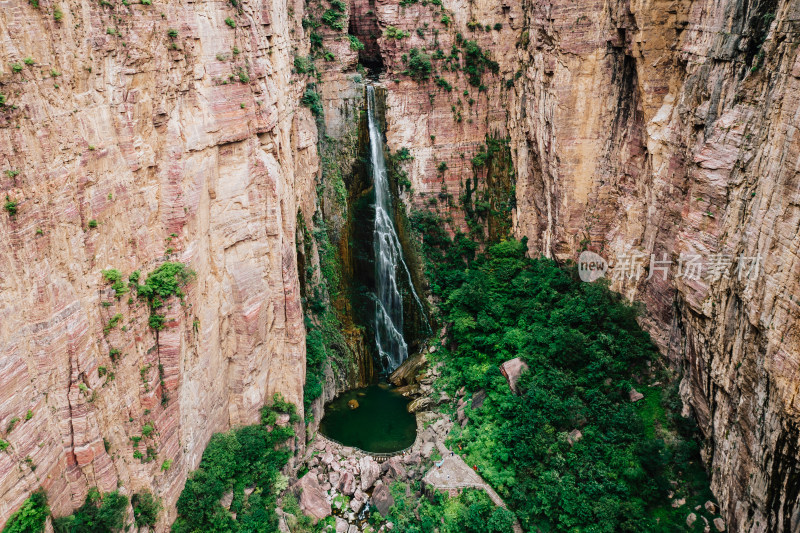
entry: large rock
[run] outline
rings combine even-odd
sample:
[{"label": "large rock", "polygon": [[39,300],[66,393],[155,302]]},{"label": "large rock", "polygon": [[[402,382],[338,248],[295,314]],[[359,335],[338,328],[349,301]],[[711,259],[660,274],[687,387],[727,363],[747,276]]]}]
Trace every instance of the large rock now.
[{"label": "large rock", "polygon": [[500,367],[501,372],[506,379],[511,389],[515,394],[519,394],[518,386],[518,382],[522,374],[528,371],[528,365],[519,357],[507,361],[501,364]]},{"label": "large rock", "polygon": [[425,353],[420,352],[406,359],[389,377],[389,382],[396,386],[411,385],[416,383],[418,376],[428,362]]},{"label": "large rock", "polygon": [[296,483],[295,490],[299,495],[299,502],[301,510],[307,515],[312,518],[315,524],[319,520],[331,515],[332,510],[325,493],[320,486],[315,476],[307,474]]},{"label": "large rock", "polygon": [[382,484],[377,486],[373,492],[372,497],[373,506],[377,509],[380,514],[385,517],[387,516],[390,508],[395,504],[388,485]]},{"label": "large rock", "polygon": [[375,483],[380,475],[381,468],[379,464],[369,456],[365,456],[360,459],[359,464],[361,479],[361,491],[367,491]]},{"label": "large rock", "polygon": [[385,461],[381,466],[381,473],[385,475],[392,480],[403,480],[406,476],[406,470],[402,463],[402,459],[398,457],[393,457]]},{"label": "large rock", "polygon": [[352,496],[356,489],[356,482],[354,474],[351,471],[347,470],[341,476],[339,483],[339,490],[344,494],[348,496]]}]

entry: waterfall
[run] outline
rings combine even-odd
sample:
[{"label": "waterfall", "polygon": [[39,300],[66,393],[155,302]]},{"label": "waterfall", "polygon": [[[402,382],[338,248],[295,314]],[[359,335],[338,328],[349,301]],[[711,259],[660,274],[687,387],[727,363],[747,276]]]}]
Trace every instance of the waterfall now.
[{"label": "waterfall", "polygon": [[375,210],[375,222],[373,238],[373,247],[375,259],[375,337],[379,358],[389,373],[397,368],[408,356],[408,347],[403,335],[403,300],[398,286],[397,273],[401,268],[408,277],[408,283],[410,290],[424,317],[424,308],[414,289],[409,270],[403,259],[402,247],[392,220],[391,199],[382,137],[375,115],[375,93],[373,85],[367,85],[367,112],[372,177],[374,182]]}]

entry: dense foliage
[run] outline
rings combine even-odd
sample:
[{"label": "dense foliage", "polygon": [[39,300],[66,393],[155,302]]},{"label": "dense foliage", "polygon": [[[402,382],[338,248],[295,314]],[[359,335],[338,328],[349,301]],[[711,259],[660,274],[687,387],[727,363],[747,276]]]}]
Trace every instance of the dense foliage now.
[{"label": "dense foliage", "polygon": [[144,285],[137,285],[140,274],[137,270],[129,277],[131,285],[135,287],[138,297],[145,299],[149,305],[151,312],[148,322],[151,328],[157,331],[164,328],[165,316],[157,312],[164,304],[164,300],[172,296],[183,298],[183,288],[197,275],[184,264],[177,262],[165,262],[148,275]]},{"label": "dense foliage", "polygon": [[[277,517],[275,513],[277,495],[285,486],[286,479],[280,475],[280,471],[292,455],[291,450],[282,444],[295,435],[291,425],[298,421],[294,406],[276,395],[271,406],[262,408],[262,420],[260,424],[236,428],[224,433],[216,433],[211,439],[203,455],[199,468],[191,474],[177,502],[178,517],[171,529],[175,533],[213,532],[259,532],[270,533],[277,530]],[[232,491],[233,499],[230,510],[223,508],[219,501],[227,491]],[[289,414],[289,425],[277,425],[278,416]],[[249,495],[244,492],[248,488],[255,489]]]},{"label": "dense foliage", "polygon": [[44,531],[46,520],[50,512],[44,491],[38,490],[31,495],[25,502],[20,509],[15,512],[10,518],[3,529],[1,533],[39,533]]},{"label": "dense foliage", "polygon": [[135,523],[137,527],[148,526],[154,526],[157,522],[159,514],[162,508],[162,502],[149,491],[134,494],[131,501],[134,513]]},{"label": "dense foliage", "polygon": [[400,533],[426,533],[436,531],[443,533],[508,533],[512,529],[513,515],[505,509],[497,507],[492,503],[484,491],[469,489],[454,497],[449,497],[443,493],[436,491],[430,499],[425,497],[416,498],[408,485],[397,481],[391,487],[391,493],[395,503],[391,508],[386,519],[393,524],[393,531]]},{"label": "dense foliage", "polygon": [[[489,395],[478,409],[467,402],[465,413],[469,420],[463,429],[457,425],[449,443],[490,482],[516,513],[525,530],[617,532],[685,530],[686,507],[673,511],[667,493],[671,491],[696,506],[710,497],[694,439],[693,425],[680,417],[677,395],[634,383],[637,376],[646,376],[658,353],[636,320],[638,310],[601,283],[581,283],[572,271],[560,268],[551,260],[526,258],[526,242],[504,241],[477,255],[473,243],[461,234],[451,241],[432,214],[417,213],[413,219],[422,236],[433,293],[440,297],[443,320],[451,325],[448,346],[437,355],[445,364],[441,386],[452,395],[463,386],[469,394],[482,390]],[[531,369],[522,376],[520,396],[513,394],[498,365],[519,356]],[[627,394],[634,385],[645,392],[646,400],[634,405]],[[578,428],[583,438],[571,443],[567,435]]]},{"label": "dense foliage", "polygon": [[116,491],[104,494],[100,493],[97,488],[90,488],[86,498],[84,504],[71,515],[54,519],[53,526],[56,533],[111,533],[123,529],[128,503],[128,497]]}]

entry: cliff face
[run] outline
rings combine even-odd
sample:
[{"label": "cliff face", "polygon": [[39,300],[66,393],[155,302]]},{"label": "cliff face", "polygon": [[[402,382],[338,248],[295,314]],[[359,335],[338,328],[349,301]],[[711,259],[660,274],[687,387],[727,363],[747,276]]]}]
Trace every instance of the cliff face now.
[{"label": "cliff face", "polygon": [[[0,437],[12,445],[0,455],[0,525],[40,483],[47,491],[55,515],[65,514],[82,502],[89,486],[132,493],[147,487],[158,491],[171,511],[189,470],[196,468],[211,433],[258,420],[258,409],[277,391],[301,407],[305,364],[304,332],[295,254],[295,228],[298,209],[309,219],[314,210],[314,182],[317,171],[316,127],[308,109],[299,106],[303,86],[291,80],[292,48],[308,46],[294,39],[304,6],[255,1],[236,9],[229,2],[155,2],[151,5],[42,0],[37,8],[22,0],[0,2],[0,92],[7,98],[0,112],[0,191],[18,203],[16,217],[1,213],[0,235]],[[148,325],[149,310],[136,297],[115,299],[100,270],[115,267],[126,277],[136,269],[144,276],[166,259],[183,262],[196,272],[182,304],[177,297],[166,301],[167,328],[157,335]],[[148,422],[154,427],[153,435],[141,437]],[[122,315],[117,325],[104,331],[117,313]],[[112,349],[120,351],[115,364],[108,355]],[[160,467],[166,459],[174,461],[166,472]]]}]

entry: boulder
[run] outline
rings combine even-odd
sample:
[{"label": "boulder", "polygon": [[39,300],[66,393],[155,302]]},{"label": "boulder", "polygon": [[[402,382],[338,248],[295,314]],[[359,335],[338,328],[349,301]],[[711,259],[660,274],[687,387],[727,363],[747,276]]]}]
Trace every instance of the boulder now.
[{"label": "boulder", "polygon": [[716,504],[710,500],[705,502],[704,506],[707,512],[711,514],[718,514],[719,510]]},{"label": "boulder", "polygon": [[644,395],[636,390],[636,389],[632,388],[629,392],[629,398],[631,402],[637,402],[644,398]]},{"label": "boulder", "polygon": [[528,371],[528,365],[520,358],[515,358],[501,364],[500,367],[501,372],[506,379],[513,393],[517,394],[519,393],[517,384],[522,374]]},{"label": "boulder", "polygon": [[416,466],[420,465],[421,461],[421,457],[419,452],[410,452],[405,455],[403,459],[406,464],[412,466]]},{"label": "boulder", "polygon": [[233,499],[233,491],[229,490],[220,498],[219,502],[221,506],[225,509],[229,509],[232,503]]},{"label": "boulder", "polygon": [[307,474],[296,483],[295,488],[299,493],[299,502],[301,510],[307,515],[312,518],[314,523],[321,519],[331,515],[331,505],[327,500],[326,495],[320,486],[315,476]]},{"label": "boulder", "polygon": [[336,522],[335,529],[336,533],[347,533],[348,529],[349,529],[349,525],[345,520],[340,517],[337,516],[335,519],[335,524]]},{"label": "boulder", "polygon": [[369,456],[364,456],[359,462],[359,466],[361,473],[361,490],[366,491],[373,485],[380,475],[380,465]]},{"label": "boulder", "polygon": [[352,496],[354,494],[356,487],[355,477],[351,471],[345,471],[340,480],[339,485],[339,490],[344,494],[348,496]]},{"label": "boulder", "polygon": [[685,498],[679,498],[681,499],[676,499],[672,501],[672,506],[673,508],[677,508],[683,506],[686,502]]},{"label": "boulder", "polygon": [[400,458],[396,457],[393,457],[383,463],[381,470],[386,476],[393,480],[401,480],[406,478],[406,469],[402,464]]},{"label": "boulder", "polygon": [[725,521],[721,518],[716,518],[712,521],[714,526],[718,532],[724,532],[726,529]]},{"label": "boulder", "polygon": [[571,446],[573,445],[582,439],[582,434],[580,430],[576,429],[573,429],[569,434],[567,438],[568,441]]},{"label": "boulder", "polygon": [[389,377],[389,382],[396,386],[409,385],[415,383],[418,375],[420,371],[427,363],[426,355],[423,353],[419,353],[407,358]]},{"label": "boulder", "polygon": [[480,409],[484,402],[487,397],[487,392],[483,389],[481,389],[472,395],[472,409]]},{"label": "boulder", "polygon": [[395,504],[391,494],[390,490],[386,484],[382,484],[377,486],[373,492],[372,497],[373,506],[375,507],[382,516],[387,516],[390,508]]},{"label": "boulder", "polygon": [[686,524],[688,528],[692,528],[697,519],[697,515],[695,513],[691,513],[687,516],[686,523]]},{"label": "boulder", "polygon": [[422,396],[424,397],[417,398],[408,404],[407,409],[409,413],[415,413],[426,409],[433,405],[433,401],[427,396]]},{"label": "boulder", "polygon": [[353,512],[358,513],[360,512],[364,505],[364,502],[356,498],[352,498],[349,504],[349,505]]}]

